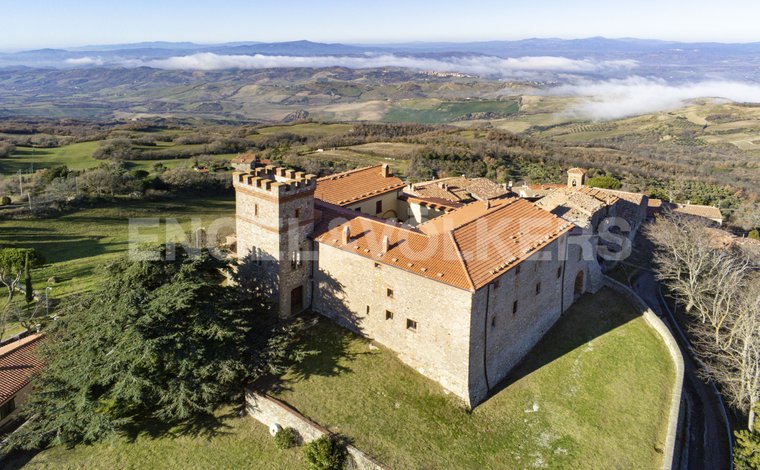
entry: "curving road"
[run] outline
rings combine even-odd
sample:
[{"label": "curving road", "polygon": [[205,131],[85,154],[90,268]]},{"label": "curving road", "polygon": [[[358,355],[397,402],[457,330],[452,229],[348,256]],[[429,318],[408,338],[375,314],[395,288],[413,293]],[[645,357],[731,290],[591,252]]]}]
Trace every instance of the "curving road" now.
[{"label": "curving road", "polygon": [[709,470],[732,469],[730,439],[725,412],[719,395],[713,384],[706,383],[699,378],[697,372],[697,363],[692,355],[686,338],[669,309],[663,304],[660,293],[660,287],[652,272],[642,271],[632,281],[632,288],[668,326],[673,333],[681,350],[684,361],[684,383],[682,395],[682,412],[684,416],[676,444],[674,463],[674,468],[681,469]]}]

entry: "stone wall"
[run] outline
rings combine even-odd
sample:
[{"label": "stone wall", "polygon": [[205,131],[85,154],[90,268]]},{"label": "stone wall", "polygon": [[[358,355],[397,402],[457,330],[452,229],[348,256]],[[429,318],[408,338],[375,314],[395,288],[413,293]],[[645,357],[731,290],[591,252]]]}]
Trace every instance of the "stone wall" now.
[{"label": "stone wall", "polygon": [[[403,202],[398,199],[399,191],[394,191],[363,200],[353,204],[347,205],[346,208],[352,210],[358,210],[365,214],[377,217],[388,218],[394,218],[388,211],[392,211],[396,214],[395,218],[402,221],[406,219],[406,208]],[[382,204],[382,209],[380,213],[376,213],[376,204],[379,200]]]},{"label": "stone wall", "polygon": [[[318,267],[315,271],[313,309],[361,335],[369,337],[397,353],[402,361],[469,403],[468,375],[470,342],[470,323],[472,304],[472,293],[437,281],[425,278],[392,266],[376,264],[373,260],[323,244],[319,244]],[[407,320],[416,321],[416,329],[408,328]],[[386,312],[392,313],[393,318],[387,319]]]},{"label": "stone wall", "polygon": [[[579,271],[587,280],[589,264],[578,256],[579,246],[566,245],[568,235],[563,235],[535,254],[501,276],[496,281],[481,289],[475,295],[471,326],[470,369],[469,379],[472,404],[478,404],[488,397],[489,391],[507,376],[511,369],[526,355],[554,324],[563,312],[571,306],[575,299],[574,284]],[[581,293],[588,291],[589,283],[584,281]],[[537,293],[537,286],[540,282],[540,288]]]},{"label": "stone wall", "polygon": [[[305,417],[284,403],[274,398],[257,392],[249,388],[246,392],[246,410],[250,416],[268,427],[278,425],[282,428],[290,427],[296,430],[303,442],[309,442],[315,440],[324,435],[331,435],[330,431]],[[347,449],[353,468],[364,470],[384,470],[388,468],[352,445],[348,445]]]}]

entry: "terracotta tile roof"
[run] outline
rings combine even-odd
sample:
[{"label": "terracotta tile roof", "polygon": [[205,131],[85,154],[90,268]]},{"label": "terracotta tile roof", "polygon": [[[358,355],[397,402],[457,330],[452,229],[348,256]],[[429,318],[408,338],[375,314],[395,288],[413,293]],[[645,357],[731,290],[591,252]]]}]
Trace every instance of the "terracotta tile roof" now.
[{"label": "terracotta tile roof", "polygon": [[645,194],[625,191],[616,190],[599,188],[594,188],[606,193],[615,196],[620,199],[624,200],[637,205],[641,205],[644,201],[646,197],[648,203],[648,198]]},{"label": "terracotta tile roof", "polygon": [[407,192],[412,195],[424,198],[437,198],[447,200],[454,202],[470,202],[477,199],[482,200],[500,197],[508,193],[508,190],[487,178],[450,177],[427,182],[414,184]]},{"label": "terracotta tile roof", "polygon": [[[535,207],[529,202],[516,198],[494,200],[489,204],[482,202],[476,202],[438,217],[415,228],[396,223],[392,223],[325,203],[317,203],[320,219],[315,229],[314,240],[407,271],[466,290],[474,291],[484,286],[572,228],[571,224]],[[343,231],[346,226],[350,229],[350,240],[344,244]],[[388,251],[383,253],[383,238],[388,236]]]},{"label": "terracotta tile roof", "polygon": [[324,177],[318,179],[315,195],[317,199],[333,204],[344,206],[369,198],[397,190],[406,186],[402,180],[385,171],[385,164],[348,171]]},{"label": "terracotta tile roof", "polygon": [[449,212],[461,207],[465,204],[458,202],[454,202],[444,199],[429,197],[419,197],[403,193],[398,199],[411,203],[415,203],[425,207],[429,207],[440,211]]},{"label": "terracotta tile roof", "polygon": [[723,218],[719,208],[712,206],[687,204],[679,204],[672,208],[673,212],[686,215],[701,217],[722,222]]},{"label": "terracotta tile roof", "polygon": [[35,354],[40,342],[44,335],[40,334],[28,336],[18,341],[16,341],[0,348],[0,403],[3,403],[12,397],[27,385],[33,375],[40,371],[43,366],[42,362]]},{"label": "terracotta tile roof", "polygon": [[541,199],[533,203],[538,207],[582,227],[588,227],[594,214],[609,205],[613,205],[619,201],[618,197],[603,193],[600,189],[583,187],[569,188],[564,186],[551,191]]},{"label": "terracotta tile roof", "polygon": [[567,231],[571,230],[572,225],[557,217],[537,208],[529,202],[519,198],[511,198],[499,202],[482,217],[467,223],[454,230],[453,235],[462,252],[465,264],[472,281],[476,288],[482,287],[535,253]]},{"label": "terracotta tile roof", "polygon": [[525,185],[513,188],[513,190],[521,196],[519,197],[529,198],[542,197],[554,190],[560,188],[566,187],[566,184],[542,184],[538,185]]}]

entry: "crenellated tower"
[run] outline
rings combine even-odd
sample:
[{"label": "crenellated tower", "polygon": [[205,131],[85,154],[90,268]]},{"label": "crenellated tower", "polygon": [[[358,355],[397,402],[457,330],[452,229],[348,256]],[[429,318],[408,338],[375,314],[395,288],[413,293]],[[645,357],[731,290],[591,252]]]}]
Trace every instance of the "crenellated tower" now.
[{"label": "crenellated tower", "polygon": [[238,258],[247,258],[261,266],[272,282],[272,295],[278,301],[280,314],[286,316],[299,313],[310,305],[311,291],[310,280],[312,247],[308,237],[314,229],[314,194],[316,186],[316,176],[269,165],[249,172],[233,172],[233,183],[236,193],[236,225]]}]

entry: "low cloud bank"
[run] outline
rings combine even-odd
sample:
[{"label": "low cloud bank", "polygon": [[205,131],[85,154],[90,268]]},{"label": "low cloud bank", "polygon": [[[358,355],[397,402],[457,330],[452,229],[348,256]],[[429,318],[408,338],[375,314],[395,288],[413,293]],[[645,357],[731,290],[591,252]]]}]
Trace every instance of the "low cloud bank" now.
[{"label": "low cloud bank", "polygon": [[[555,56],[532,56],[516,58],[502,58],[491,56],[472,56],[433,58],[426,58],[388,54],[370,54],[359,56],[292,56],[256,54],[252,55],[222,55],[211,53],[197,53],[191,55],[152,60],[131,60],[115,61],[113,65],[130,66],[146,66],[156,68],[174,70],[199,70],[252,69],[300,67],[317,68],[339,66],[357,69],[385,67],[401,67],[410,69],[443,72],[458,72],[486,76],[508,77],[530,72],[591,73],[612,70],[631,69],[639,66],[635,60],[619,60],[607,61],[579,60]],[[67,60],[70,65],[88,65],[102,63],[102,59],[95,57],[84,57]]]},{"label": "low cloud bank", "polygon": [[614,79],[597,82],[583,82],[557,87],[550,92],[556,95],[582,97],[581,103],[571,108],[570,112],[590,119],[614,119],[660,111],[672,110],[683,106],[687,100],[702,98],[717,98],[740,102],[760,102],[760,85],[731,81],[717,81],[713,80],[675,85],[662,80],[640,77],[632,77],[624,79]]},{"label": "low cloud bank", "polygon": [[81,66],[99,66],[104,65],[105,62],[99,57],[91,57],[87,56],[86,57],[74,58],[70,58],[65,60],[66,65]]}]

